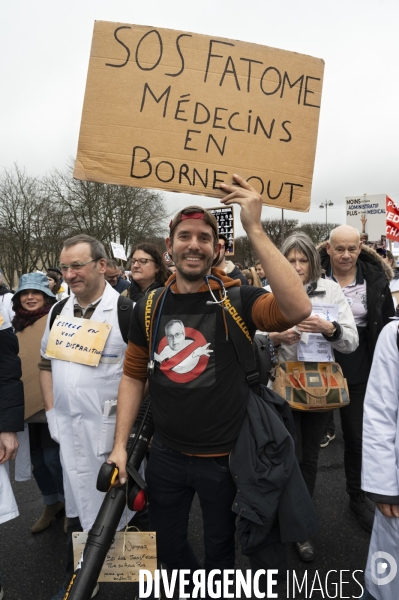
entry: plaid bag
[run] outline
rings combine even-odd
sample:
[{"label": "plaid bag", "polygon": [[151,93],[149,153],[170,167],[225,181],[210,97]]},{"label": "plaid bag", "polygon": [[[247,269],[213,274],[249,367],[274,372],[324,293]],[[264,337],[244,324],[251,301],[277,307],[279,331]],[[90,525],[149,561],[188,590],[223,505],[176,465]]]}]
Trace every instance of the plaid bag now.
[{"label": "plaid bag", "polygon": [[282,362],[277,364],[275,372],[275,379],[273,383],[273,390],[285,399],[294,410],[309,410],[320,411],[344,407],[350,403],[347,382],[343,375],[341,367],[336,363],[300,362]]}]

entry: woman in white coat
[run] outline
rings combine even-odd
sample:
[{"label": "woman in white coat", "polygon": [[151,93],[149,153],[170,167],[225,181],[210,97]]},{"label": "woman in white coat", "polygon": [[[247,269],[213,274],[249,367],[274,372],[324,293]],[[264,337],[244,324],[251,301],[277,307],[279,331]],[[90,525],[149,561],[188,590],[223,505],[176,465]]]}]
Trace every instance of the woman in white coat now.
[{"label": "woman in white coat", "polygon": [[[358,346],[358,334],[352,312],[340,286],[335,282],[323,278],[319,253],[310,238],[302,232],[296,232],[283,243],[281,251],[297,272],[301,278],[312,304],[323,304],[336,305],[338,312],[337,320],[332,322],[317,315],[313,314],[297,326],[280,333],[275,332],[269,334],[274,345],[278,350],[278,357],[281,362],[292,361],[302,361],[298,352],[302,333],[313,334],[321,334],[330,345],[331,359],[334,360],[334,349],[343,353],[353,352]],[[304,411],[292,411],[297,433],[296,452],[301,471],[309,492],[312,497],[316,481],[320,444],[330,412],[327,410],[322,412]],[[294,546],[299,558],[306,562],[314,560],[314,549],[310,539],[301,543],[297,542]],[[322,355],[317,362],[324,362]]]},{"label": "woman in white coat", "polygon": [[399,376],[398,319],[385,326],[378,339],[366,392],[364,407],[362,471],[362,488],[372,500],[376,502],[376,510],[365,573],[366,589],[363,599],[374,600],[397,600],[399,596]]}]

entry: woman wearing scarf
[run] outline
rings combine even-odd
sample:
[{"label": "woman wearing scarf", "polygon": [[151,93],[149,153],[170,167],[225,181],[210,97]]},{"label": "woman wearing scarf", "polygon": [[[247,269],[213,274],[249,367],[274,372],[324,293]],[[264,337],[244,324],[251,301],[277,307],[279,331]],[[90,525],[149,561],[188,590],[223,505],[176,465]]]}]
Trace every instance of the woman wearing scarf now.
[{"label": "woman wearing scarf", "polygon": [[[64,496],[62,470],[59,454],[59,446],[50,436],[44,410],[42,410],[28,418],[29,428],[30,454],[34,476],[42,495],[45,507],[42,515],[31,529],[32,533],[37,533],[47,528],[56,514],[63,514],[64,504]],[[48,279],[43,273],[38,272],[21,275],[18,289],[13,297],[13,307],[15,314],[12,324],[16,332],[22,332],[41,319],[45,318],[56,301],[56,296],[50,291]],[[24,336],[18,336],[20,343],[20,355],[24,350]],[[37,341],[37,356],[40,356],[41,335],[38,334]],[[25,402],[30,401],[25,391]]]},{"label": "woman wearing scarf", "polygon": [[[327,304],[337,306],[338,314],[337,320],[332,322],[314,314],[295,327],[280,333],[270,333],[270,338],[278,352],[279,362],[300,362],[298,352],[302,334],[321,334],[331,345],[331,358],[334,362],[334,349],[343,353],[352,353],[358,346],[358,335],[352,312],[339,284],[323,277],[319,253],[310,238],[302,232],[298,232],[285,240],[280,250],[299,275],[313,305]],[[292,410],[297,433],[296,452],[301,471],[311,497],[312,497],[316,482],[320,444],[331,411],[327,410],[320,412]],[[306,563],[314,560],[314,548],[310,539],[301,543],[297,542],[293,545],[299,558]],[[318,362],[324,362],[321,357]]]}]

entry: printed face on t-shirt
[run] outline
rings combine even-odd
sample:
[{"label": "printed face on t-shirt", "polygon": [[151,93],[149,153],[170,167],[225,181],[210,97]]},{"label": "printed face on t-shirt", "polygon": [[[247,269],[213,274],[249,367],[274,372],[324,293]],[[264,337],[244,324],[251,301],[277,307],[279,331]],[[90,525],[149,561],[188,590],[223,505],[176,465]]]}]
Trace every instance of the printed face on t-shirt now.
[{"label": "printed face on t-shirt", "polygon": [[[201,331],[196,326],[198,319],[191,316],[185,319],[189,325],[185,325],[182,320],[171,319],[166,322],[165,329],[165,336],[161,337],[156,347],[155,359],[160,365],[160,370],[170,382],[186,384],[196,379],[206,371],[209,361],[214,351],[210,346],[214,346],[214,316],[210,316],[201,323]],[[214,366],[205,377],[206,382],[209,376],[213,377]]]},{"label": "printed face on t-shirt", "polygon": [[180,321],[171,321],[165,328],[165,334],[168,341],[168,344],[172,351],[176,351],[180,350],[183,346],[183,342],[185,341],[185,331],[183,323]]}]

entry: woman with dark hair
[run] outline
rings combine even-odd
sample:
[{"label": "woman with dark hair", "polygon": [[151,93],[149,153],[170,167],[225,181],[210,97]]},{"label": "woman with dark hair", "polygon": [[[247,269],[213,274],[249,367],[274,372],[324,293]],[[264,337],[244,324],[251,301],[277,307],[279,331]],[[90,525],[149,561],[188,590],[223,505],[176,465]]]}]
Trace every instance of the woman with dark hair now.
[{"label": "woman with dark hair", "polygon": [[61,271],[56,267],[48,267],[46,274],[49,284],[50,289],[57,299],[59,301],[69,296],[67,289],[67,286],[63,283]]},{"label": "woman with dark hair", "polygon": [[54,271],[47,271],[46,276],[49,284],[49,288],[55,296],[58,292],[61,286],[61,281],[58,277],[56,272]]},{"label": "woman with dark hair", "polygon": [[[56,515],[63,512],[64,506],[64,495],[62,469],[59,454],[59,445],[53,441],[50,435],[44,410],[41,410],[28,419],[30,454],[34,476],[42,495],[45,508],[43,514],[32,527],[31,532],[37,533],[47,528]],[[12,300],[15,313],[12,324],[18,335],[21,350],[24,350],[25,337],[23,333],[26,329],[47,316],[52,306],[56,302],[56,298],[50,290],[47,276],[40,272],[21,275],[18,289],[14,295]],[[33,341],[37,344],[37,354],[39,357],[42,332],[36,324],[37,334]],[[30,398],[25,394],[25,403],[29,403]],[[30,345],[30,352],[35,351]]]},{"label": "woman with dark hair", "polygon": [[[323,278],[320,255],[310,238],[302,232],[298,232],[285,240],[281,248],[282,253],[292,265],[300,277],[312,304],[336,305],[338,314],[337,320],[332,322],[321,317],[317,314],[313,314],[295,327],[280,333],[270,333],[270,338],[278,351],[279,361],[299,362],[298,345],[301,340],[301,334],[320,334],[330,343],[332,360],[334,360],[333,349],[343,353],[352,353],[358,347],[358,334],[352,312],[339,284]],[[320,444],[330,412],[326,410],[322,412],[292,410],[297,433],[296,452],[301,471],[310,495],[312,496],[316,482]],[[314,549],[311,541],[307,540],[301,543],[296,542],[294,546],[299,558],[306,562],[314,560]],[[326,362],[325,356],[320,355],[319,362]]]},{"label": "woman with dark hair", "polygon": [[136,246],[132,254],[131,265],[131,270],[133,282],[130,288],[130,297],[135,303],[142,297],[148,294],[152,290],[163,286],[168,277],[168,273],[163,261],[161,254],[156,246],[151,243],[142,243]]}]

